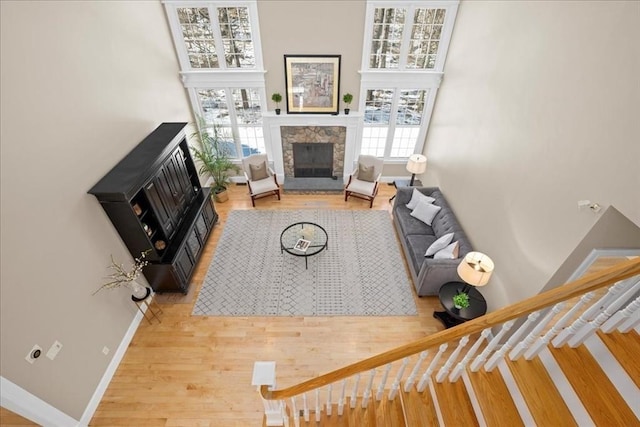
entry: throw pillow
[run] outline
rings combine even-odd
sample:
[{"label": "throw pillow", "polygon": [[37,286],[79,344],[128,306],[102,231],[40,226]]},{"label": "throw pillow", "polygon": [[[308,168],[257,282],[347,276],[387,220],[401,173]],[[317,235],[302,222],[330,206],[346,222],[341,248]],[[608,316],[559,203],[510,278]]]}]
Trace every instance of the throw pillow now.
[{"label": "throw pillow", "polygon": [[434,205],[423,200],[418,203],[418,204],[410,215],[422,221],[428,225],[431,226],[433,220],[437,213],[441,210],[441,206]]},{"label": "throw pillow", "polygon": [[425,256],[432,256],[439,251],[447,247],[451,242],[455,233],[451,232],[442,236],[432,243],[426,251]]},{"label": "throw pillow", "polygon": [[248,165],[250,166],[251,178],[252,181],[258,181],[267,178],[269,176],[267,172],[266,162],[262,162],[262,163],[256,165],[252,164]]},{"label": "throw pillow", "polygon": [[457,241],[450,244],[446,247],[442,249],[434,254],[434,259],[454,259],[458,258],[459,252],[459,242]]},{"label": "throw pillow", "polygon": [[359,163],[358,168],[358,174],[357,178],[362,181],[373,182],[374,182],[374,167],[373,165],[369,166],[365,166],[365,165]]},{"label": "throw pillow", "polygon": [[426,200],[428,204],[429,203],[434,203],[435,199],[429,196],[427,196],[422,193],[415,188],[414,188],[412,193],[412,197],[409,203],[406,204],[407,208],[411,209],[411,210],[415,209],[418,204],[420,200]]}]

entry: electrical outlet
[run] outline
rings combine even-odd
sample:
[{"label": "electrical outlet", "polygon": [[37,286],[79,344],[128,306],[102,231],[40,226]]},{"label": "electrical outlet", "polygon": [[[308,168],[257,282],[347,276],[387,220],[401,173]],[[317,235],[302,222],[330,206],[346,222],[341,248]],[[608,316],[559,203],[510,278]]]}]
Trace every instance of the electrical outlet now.
[{"label": "electrical outlet", "polygon": [[35,344],[26,356],[25,359],[28,363],[33,364],[36,359],[41,356],[42,352],[42,348]]},{"label": "electrical outlet", "polygon": [[63,345],[58,341],[56,340],[52,345],[48,351],[46,355],[46,357],[50,359],[50,360],[54,360],[57,355],[61,349]]},{"label": "electrical outlet", "polygon": [[108,355],[109,351],[110,351],[108,347],[104,346],[102,350],[102,352],[104,355]]}]

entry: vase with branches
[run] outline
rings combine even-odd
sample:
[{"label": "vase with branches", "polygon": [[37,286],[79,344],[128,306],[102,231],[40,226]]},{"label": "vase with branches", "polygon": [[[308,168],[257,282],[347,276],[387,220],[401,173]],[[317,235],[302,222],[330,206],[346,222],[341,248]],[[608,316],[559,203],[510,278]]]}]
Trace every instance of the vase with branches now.
[{"label": "vase with branches", "polygon": [[124,286],[129,288],[133,293],[133,295],[139,298],[147,295],[147,287],[139,284],[136,280],[141,274],[143,269],[148,263],[146,256],[149,251],[141,252],[140,257],[134,259],[134,262],[130,269],[126,270],[122,263],[117,263],[111,254],[111,263],[108,268],[110,268],[114,272],[107,276],[108,282],[99,287],[92,295],[96,294],[103,289],[114,289]]}]

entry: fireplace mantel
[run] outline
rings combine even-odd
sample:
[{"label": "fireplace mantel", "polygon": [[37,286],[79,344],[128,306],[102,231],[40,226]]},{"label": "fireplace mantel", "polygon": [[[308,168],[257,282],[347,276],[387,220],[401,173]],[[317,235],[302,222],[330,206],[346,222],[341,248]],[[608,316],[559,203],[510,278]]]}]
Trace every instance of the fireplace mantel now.
[{"label": "fireplace mantel", "polygon": [[263,115],[263,120],[265,131],[265,140],[268,145],[267,149],[273,157],[274,168],[279,180],[283,182],[285,176],[284,171],[281,130],[281,126],[308,126],[312,127],[335,126],[346,127],[345,153],[343,177],[347,179],[351,171],[350,165],[354,162],[355,158],[356,142],[359,140],[361,131],[359,124],[362,119],[362,114],[352,112],[348,115],[341,114],[337,115],[319,114],[285,114],[277,115],[272,112],[265,112]]}]

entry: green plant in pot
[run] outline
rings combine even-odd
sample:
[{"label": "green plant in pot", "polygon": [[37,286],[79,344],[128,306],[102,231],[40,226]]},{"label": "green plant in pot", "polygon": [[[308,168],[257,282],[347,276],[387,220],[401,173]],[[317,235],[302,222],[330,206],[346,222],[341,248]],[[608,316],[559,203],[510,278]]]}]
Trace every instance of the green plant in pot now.
[{"label": "green plant in pot", "polygon": [[221,202],[228,200],[227,188],[230,184],[229,172],[234,171],[237,173],[240,169],[231,160],[229,143],[223,139],[222,132],[218,125],[214,123],[211,132],[207,128],[207,124],[202,117],[198,117],[198,128],[191,136],[197,138],[200,143],[201,148],[191,147],[192,152],[201,165],[198,171],[200,175],[204,175],[209,174],[213,179],[212,191],[216,201]]},{"label": "green plant in pot", "polygon": [[350,110],[349,106],[353,99],[353,95],[349,93],[345,93],[343,96],[343,101],[346,105],[345,110],[344,108],[345,115],[348,115],[350,111]]},{"label": "green plant in pot", "polygon": [[453,299],[454,307],[458,309],[461,309],[469,307],[470,303],[468,294],[464,293],[459,293],[455,295],[454,294]]},{"label": "green plant in pot", "polygon": [[271,98],[274,103],[275,101],[276,107],[275,111],[278,116],[282,110],[279,108],[279,104],[282,100],[282,98],[281,94],[276,92],[277,93],[273,93]]}]

